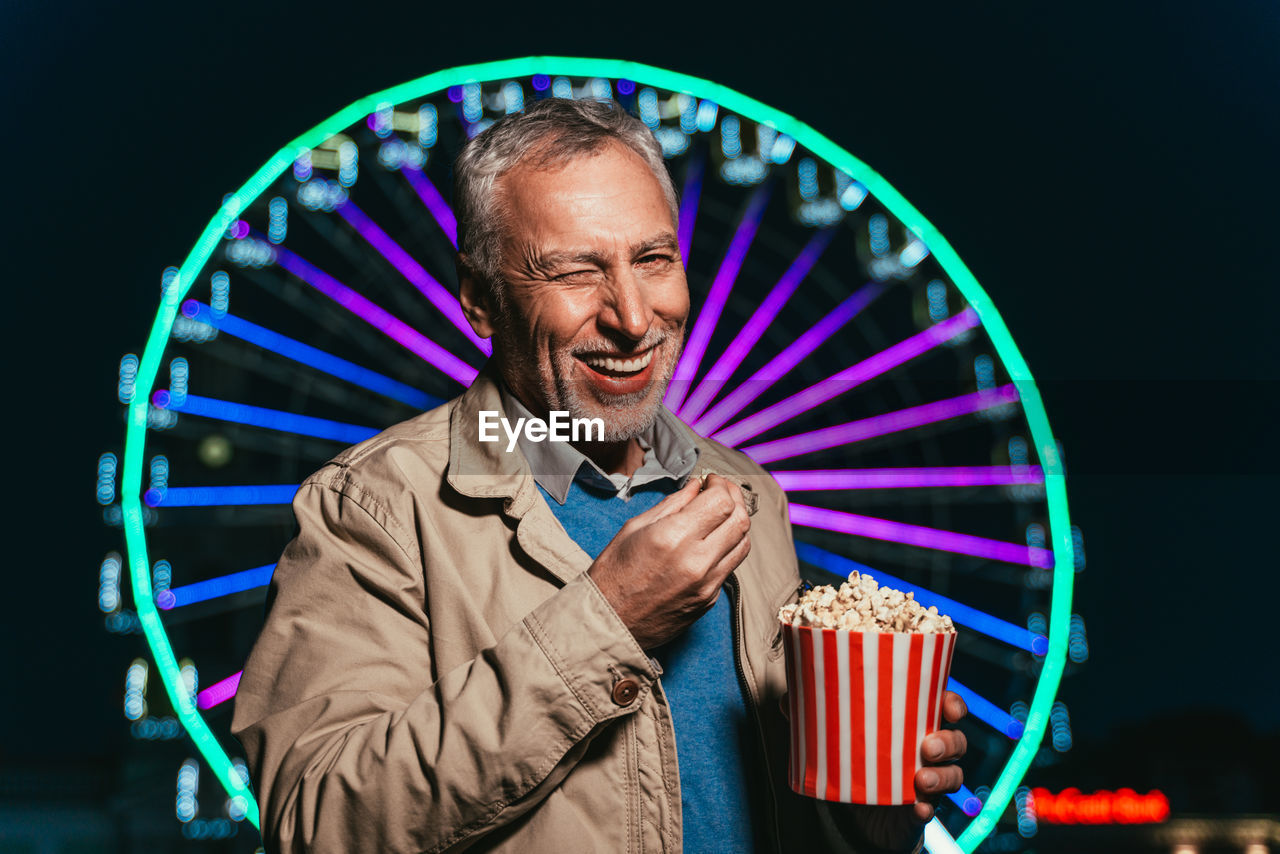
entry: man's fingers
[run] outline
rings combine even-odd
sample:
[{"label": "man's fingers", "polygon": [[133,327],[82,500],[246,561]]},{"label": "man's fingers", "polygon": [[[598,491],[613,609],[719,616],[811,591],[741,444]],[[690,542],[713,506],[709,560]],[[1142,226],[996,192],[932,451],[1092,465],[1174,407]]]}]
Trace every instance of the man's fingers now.
[{"label": "man's fingers", "polygon": [[652,508],[633,518],[643,524],[651,524],[667,516],[682,510],[699,495],[701,488],[700,480],[695,477],[690,477],[682,488],[667,496],[660,502]]},{"label": "man's fingers", "polygon": [[940,764],[958,761],[964,756],[967,749],[967,740],[964,734],[957,730],[940,730],[929,735],[922,741],[921,752],[926,764]]},{"label": "man's fingers", "polygon": [[737,567],[745,560],[751,549],[750,537],[744,535],[741,539],[732,544],[724,554],[712,565],[707,574],[705,580],[708,585],[714,584],[718,588]]},{"label": "man's fingers", "polygon": [[943,701],[943,713],[946,720],[953,723],[957,722],[967,714],[967,706],[960,696],[950,691],[945,691]]},{"label": "man's fingers", "polygon": [[745,512],[745,503],[737,486],[717,475],[709,475],[704,490],[683,509],[682,515],[688,517],[691,525],[688,532],[699,539],[706,539],[722,525],[739,507],[743,507]]},{"label": "man's fingers", "polygon": [[941,796],[947,793],[958,791],[963,782],[963,771],[957,766],[930,767],[924,768],[917,772],[913,781],[915,788],[917,799],[930,802],[934,802]]}]

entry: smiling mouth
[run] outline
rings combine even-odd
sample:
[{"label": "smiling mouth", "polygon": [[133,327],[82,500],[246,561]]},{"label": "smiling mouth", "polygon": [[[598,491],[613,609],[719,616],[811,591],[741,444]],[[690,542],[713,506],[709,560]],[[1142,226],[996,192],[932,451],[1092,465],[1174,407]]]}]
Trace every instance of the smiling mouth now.
[{"label": "smiling mouth", "polygon": [[635,375],[647,368],[651,363],[656,348],[651,348],[642,355],[631,358],[617,358],[598,355],[584,355],[578,356],[587,366],[600,373],[609,376],[625,377]]}]

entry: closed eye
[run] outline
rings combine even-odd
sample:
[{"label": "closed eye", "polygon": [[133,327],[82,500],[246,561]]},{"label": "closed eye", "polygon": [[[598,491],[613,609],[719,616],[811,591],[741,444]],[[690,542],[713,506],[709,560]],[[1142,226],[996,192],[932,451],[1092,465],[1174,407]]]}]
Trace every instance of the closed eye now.
[{"label": "closed eye", "polygon": [[552,277],[554,281],[560,281],[578,279],[588,276],[593,276],[598,274],[599,270],[595,268],[580,268],[557,274]]}]

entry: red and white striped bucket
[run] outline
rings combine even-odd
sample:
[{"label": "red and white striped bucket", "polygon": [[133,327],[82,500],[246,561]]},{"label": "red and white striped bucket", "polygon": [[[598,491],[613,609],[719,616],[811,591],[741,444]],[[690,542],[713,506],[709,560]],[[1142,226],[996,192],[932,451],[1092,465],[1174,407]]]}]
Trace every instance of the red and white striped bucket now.
[{"label": "red and white striped bucket", "polygon": [[883,805],[909,804],[915,801],[913,777],[922,765],[919,746],[925,735],[939,729],[942,698],[955,645],[956,633],[869,633],[796,626],[783,623],[791,726],[790,786],[800,794],[829,801]]}]

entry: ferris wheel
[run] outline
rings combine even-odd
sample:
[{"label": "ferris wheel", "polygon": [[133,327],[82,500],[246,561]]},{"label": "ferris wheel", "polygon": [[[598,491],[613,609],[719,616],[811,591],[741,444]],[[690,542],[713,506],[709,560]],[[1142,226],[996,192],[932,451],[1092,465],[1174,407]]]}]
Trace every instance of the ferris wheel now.
[{"label": "ferris wheel", "polygon": [[[257,823],[257,810],[228,724],[240,668],[257,633],[275,559],[293,533],[289,504],[299,481],[345,447],[455,396],[470,384],[491,350],[470,328],[457,303],[453,267],[458,228],[444,192],[457,148],[498,118],[545,97],[615,99],[654,130],[680,193],[679,237],[693,300],[689,336],[665,403],[700,434],[737,448],[768,469],[788,494],[801,572],[816,582],[862,570],[953,617],[961,628],[950,686],[968,702],[966,788],[942,805],[925,838],[930,851],[974,851],[999,823],[1023,820],[1021,781],[1050,729],[1057,747],[1066,709],[1054,700],[1063,669],[1087,655],[1082,622],[1070,613],[1073,576],[1083,565],[1083,541],[1069,520],[1062,459],[1033,379],[996,307],[949,245],[918,211],[868,166],[799,120],[720,85],[653,67],[611,60],[533,57],[441,71],[362,99],[296,138],[225,199],[181,265],[164,272],[160,303],[144,350],[121,360],[118,395],[128,414],[124,452],[100,459],[98,496],[108,522],[123,528],[127,556],[109,555],[103,563],[99,601],[114,629],[142,633],[151,655],[132,663],[126,681],[126,716],[163,739],[186,733],[199,751],[178,769],[178,815],[193,838],[233,834],[239,822]],[[220,815],[201,815],[195,795],[201,771],[211,772],[227,795]],[[170,717],[147,714],[148,705],[173,709]]]}]

